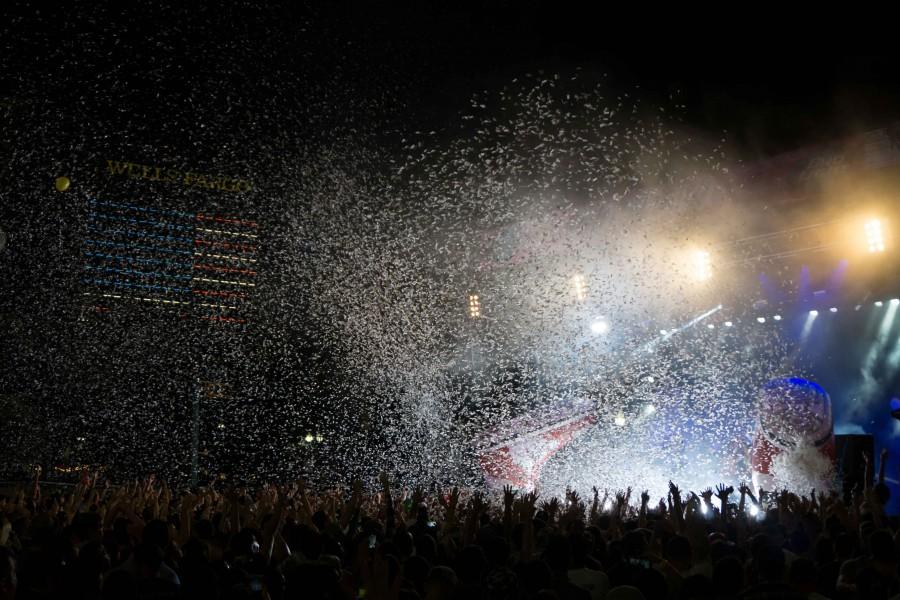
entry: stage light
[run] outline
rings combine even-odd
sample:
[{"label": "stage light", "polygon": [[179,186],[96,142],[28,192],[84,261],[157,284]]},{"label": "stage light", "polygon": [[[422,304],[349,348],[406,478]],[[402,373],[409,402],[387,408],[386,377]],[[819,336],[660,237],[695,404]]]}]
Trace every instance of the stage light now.
[{"label": "stage light", "polygon": [[885,251],[885,245],[884,234],[882,224],[879,219],[872,219],[865,223],[864,229],[869,253],[879,253]]},{"label": "stage light", "polygon": [[757,322],[762,324],[766,322],[766,321],[765,317],[757,317]]},{"label": "stage light", "polygon": [[711,258],[709,252],[701,250],[696,250],[693,255],[692,264],[692,270],[694,279],[698,281],[706,281],[712,277],[712,267]]},{"label": "stage light", "polygon": [[667,335],[668,333],[668,331],[664,329],[663,329],[658,332],[662,335]]},{"label": "stage light", "polygon": [[655,378],[652,376],[648,376],[647,375],[646,380],[649,383],[653,383],[655,382]]},{"label": "stage light", "polygon": [[573,278],[573,284],[576,300],[581,301],[585,300],[587,295],[587,289],[586,282],[584,276],[580,274],[576,274]]},{"label": "stage light", "polygon": [[760,512],[758,506],[755,504],[750,504],[749,512],[751,517],[756,517],[759,513]]},{"label": "stage light", "polygon": [[806,318],[801,332],[800,339],[800,344],[803,345],[806,341],[811,333],[814,322],[817,321],[818,311],[814,309],[809,311]]},{"label": "stage light", "polygon": [[775,321],[779,321],[782,319],[781,315],[776,314],[776,315],[773,316],[773,318]]},{"label": "stage light", "polygon": [[657,410],[653,404],[648,404],[645,408],[645,412],[647,415],[652,414]]},{"label": "stage light", "polygon": [[614,420],[615,425],[621,427],[625,425],[626,421],[624,414],[620,412],[616,416]]},{"label": "stage light", "polygon": [[708,509],[707,505],[705,501],[701,501],[701,506],[700,504],[701,512],[702,514],[706,515],[708,511]]},{"label": "stage light", "polygon": [[477,318],[481,316],[481,308],[479,296],[476,294],[469,294],[469,313],[471,318]]},{"label": "stage light", "polygon": [[893,305],[897,306],[896,305],[900,304],[900,299],[894,298],[890,300],[890,304]]},{"label": "stage light", "polygon": [[315,439],[315,441],[320,443],[324,441],[324,438],[322,434],[316,434]]},{"label": "stage light", "polygon": [[224,423],[219,423],[217,427],[218,427],[219,430],[224,430],[226,427]]},{"label": "stage light", "polygon": [[309,433],[304,437],[304,441],[307,443],[312,443],[314,439],[314,436],[310,433]]},{"label": "stage light", "polygon": [[604,502],[603,509],[605,512],[609,512],[612,508],[612,502],[609,498]]},{"label": "stage light", "polygon": [[715,325],[711,323],[707,325],[707,328],[711,330],[715,329]]},{"label": "stage light", "polygon": [[602,319],[596,319],[590,324],[591,331],[595,334],[602,335],[608,333],[610,326],[606,320]]},{"label": "stage light", "polygon": [[727,327],[731,327],[733,326],[733,322],[729,321],[727,321],[723,324]]},{"label": "stage light", "polygon": [[877,301],[873,304],[877,307],[881,307],[883,306],[883,302],[881,301]]},{"label": "stage light", "polygon": [[832,307],[828,310],[832,313],[834,313],[838,312],[838,311],[837,307]]}]

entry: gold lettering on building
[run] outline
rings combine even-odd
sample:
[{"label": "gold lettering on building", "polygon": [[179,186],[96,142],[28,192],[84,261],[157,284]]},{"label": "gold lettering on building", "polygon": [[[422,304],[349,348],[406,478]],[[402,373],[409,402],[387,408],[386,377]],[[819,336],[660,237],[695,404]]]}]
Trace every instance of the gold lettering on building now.
[{"label": "gold lettering on building", "polygon": [[106,160],[109,176],[122,176],[134,179],[141,179],[149,181],[160,181],[170,183],[180,183],[186,186],[229,192],[246,193],[252,189],[251,183],[247,180],[220,175],[201,174],[190,171],[184,171],[156,166],[139,164],[126,161]]}]

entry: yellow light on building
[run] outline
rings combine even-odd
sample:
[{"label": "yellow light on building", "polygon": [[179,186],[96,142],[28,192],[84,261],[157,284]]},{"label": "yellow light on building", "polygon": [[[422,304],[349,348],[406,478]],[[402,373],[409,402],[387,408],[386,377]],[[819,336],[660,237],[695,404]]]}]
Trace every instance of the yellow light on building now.
[{"label": "yellow light on building", "polygon": [[481,306],[479,296],[476,294],[469,294],[469,313],[471,318],[477,318],[481,316]]},{"label": "yellow light on building", "polygon": [[709,280],[712,276],[712,263],[710,253],[702,250],[697,250],[693,252],[692,261],[692,272],[693,276],[696,281],[704,281]]},{"label": "yellow light on building", "polygon": [[576,274],[573,278],[573,284],[574,292],[576,300],[581,301],[585,300],[587,295],[587,288],[586,281],[584,276],[580,274]]},{"label": "yellow light on building", "polygon": [[864,227],[868,252],[871,253],[877,253],[884,252],[885,248],[884,228],[880,219],[871,219],[865,223]]}]

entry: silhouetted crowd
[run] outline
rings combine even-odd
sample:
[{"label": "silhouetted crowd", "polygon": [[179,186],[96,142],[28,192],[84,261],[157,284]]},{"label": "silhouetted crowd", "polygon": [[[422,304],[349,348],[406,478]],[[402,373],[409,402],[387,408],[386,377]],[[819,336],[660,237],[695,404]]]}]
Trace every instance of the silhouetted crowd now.
[{"label": "silhouetted crowd", "polygon": [[862,486],[847,500],[832,492],[773,492],[758,499],[747,484],[689,493],[670,483],[667,497],[653,503],[648,493],[594,491],[587,499],[572,491],[557,499],[507,488],[491,497],[475,490],[403,490],[381,475],[378,485],[366,491],[360,483],[315,492],[298,483],[257,488],[214,487],[177,491],[152,478],[117,487],[87,474],[75,488],[54,491],[37,480],[0,499],[0,598],[151,599],[294,599],[563,600],[710,599],[729,598],[886,599],[900,595],[900,530],[884,513],[888,493],[883,484]]}]

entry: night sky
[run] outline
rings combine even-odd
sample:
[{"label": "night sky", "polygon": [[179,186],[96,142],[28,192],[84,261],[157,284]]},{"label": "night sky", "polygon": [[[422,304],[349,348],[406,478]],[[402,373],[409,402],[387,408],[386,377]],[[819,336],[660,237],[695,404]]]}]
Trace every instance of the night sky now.
[{"label": "night sky", "polygon": [[691,127],[716,138],[725,131],[734,155],[748,160],[886,125],[900,117],[900,82],[894,53],[879,52],[871,43],[854,43],[858,34],[878,41],[877,31],[833,34],[830,29],[813,27],[807,16],[779,13],[777,18],[718,15],[646,15],[638,8],[586,8],[580,4],[532,0],[525,2],[397,2],[275,3],[263,9],[248,3],[220,9],[202,4],[145,3],[126,8],[75,2],[64,10],[19,5],[3,7],[6,54],[0,74],[0,94],[23,98],[37,93],[64,98],[99,74],[102,80],[114,75],[120,81],[106,92],[134,101],[135,91],[159,94],[226,81],[241,97],[267,93],[257,76],[327,81],[338,64],[341,75],[358,80],[360,93],[385,84],[418,109],[404,113],[406,121],[421,119],[423,126],[442,125],[472,93],[528,72],[582,69],[611,87],[666,107]]}]

